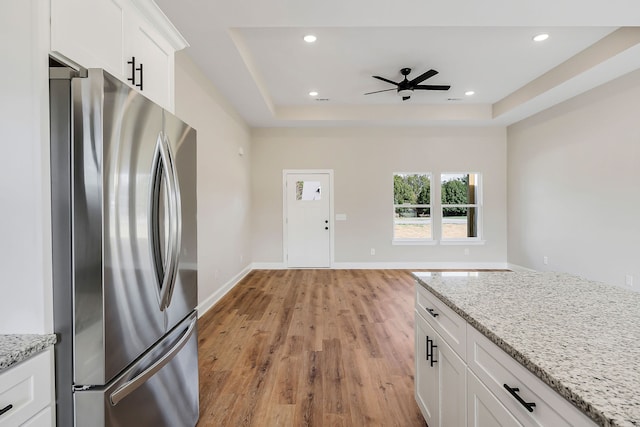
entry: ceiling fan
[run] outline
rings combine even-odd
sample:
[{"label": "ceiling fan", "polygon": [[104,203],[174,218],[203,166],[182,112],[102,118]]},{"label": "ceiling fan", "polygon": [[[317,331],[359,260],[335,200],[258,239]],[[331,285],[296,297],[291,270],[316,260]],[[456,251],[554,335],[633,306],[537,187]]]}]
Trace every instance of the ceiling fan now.
[{"label": "ceiling fan", "polygon": [[431,69],[420,75],[412,80],[408,80],[407,76],[411,73],[411,68],[401,68],[400,73],[404,76],[404,80],[398,83],[395,82],[380,76],[372,76],[372,77],[397,86],[397,88],[383,90],[365,93],[366,95],[394,90],[402,97],[403,101],[409,100],[414,90],[437,90],[444,91],[449,90],[450,85],[421,85],[420,83],[427,79],[439,73],[435,70]]}]

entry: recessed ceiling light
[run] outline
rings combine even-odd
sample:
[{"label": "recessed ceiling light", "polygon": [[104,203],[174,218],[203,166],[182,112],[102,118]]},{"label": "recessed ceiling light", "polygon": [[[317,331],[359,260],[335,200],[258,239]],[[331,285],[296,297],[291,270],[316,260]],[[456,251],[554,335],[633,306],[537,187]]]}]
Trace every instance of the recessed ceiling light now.
[{"label": "recessed ceiling light", "polygon": [[305,35],[303,39],[304,39],[305,42],[310,43],[314,43],[317,39],[318,38],[314,35]]},{"label": "recessed ceiling light", "polygon": [[467,91],[465,93],[466,96],[471,96],[475,94],[475,92],[471,90]]},{"label": "recessed ceiling light", "polygon": [[317,97],[318,96],[318,92],[316,91],[311,91],[310,93],[309,91],[309,96],[313,97]]},{"label": "recessed ceiling light", "polygon": [[533,39],[534,41],[539,42],[546,40],[549,38],[549,34],[544,33],[534,36]]}]

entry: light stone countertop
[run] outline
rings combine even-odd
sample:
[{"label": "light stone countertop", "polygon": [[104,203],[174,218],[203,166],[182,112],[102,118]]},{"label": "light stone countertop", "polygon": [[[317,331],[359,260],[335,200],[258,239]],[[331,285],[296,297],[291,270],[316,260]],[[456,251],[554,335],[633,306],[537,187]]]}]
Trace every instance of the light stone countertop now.
[{"label": "light stone countertop", "polygon": [[26,334],[4,335],[0,334],[0,373],[18,363],[38,353],[55,344],[57,339],[55,334],[42,335]]},{"label": "light stone countertop", "polygon": [[415,272],[414,276],[422,286],[434,294],[492,341],[602,426],[640,426],[640,293],[560,273],[536,272],[485,272],[471,273],[451,272],[433,273]]}]

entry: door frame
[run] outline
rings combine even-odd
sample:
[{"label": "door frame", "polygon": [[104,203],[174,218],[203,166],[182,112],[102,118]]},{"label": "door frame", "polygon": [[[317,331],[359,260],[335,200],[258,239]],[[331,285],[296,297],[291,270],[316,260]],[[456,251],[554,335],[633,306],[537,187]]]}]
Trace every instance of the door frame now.
[{"label": "door frame", "polygon": [[329,189],[330,193],[329,204],[329,241],[330,259],[329,268],[334,268],[334,195],[333,169],[283,169],[282,178],[282,228],[283,246],[282,258],[284,267],[288,269],[288,244],[287,221],[287,190],[286,185],[287,179],[287,175],[292,174],[328,174],[329,178]]}]

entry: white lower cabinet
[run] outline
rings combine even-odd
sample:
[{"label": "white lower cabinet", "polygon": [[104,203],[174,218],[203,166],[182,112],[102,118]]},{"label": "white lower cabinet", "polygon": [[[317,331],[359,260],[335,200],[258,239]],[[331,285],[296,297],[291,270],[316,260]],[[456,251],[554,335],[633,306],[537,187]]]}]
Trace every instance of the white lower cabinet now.
[{"label": "white lower cabinet", "polygon": [[429,427],[471,426],[476,427],[511,426],[541,427],[548,426],[558,427],[567,426],[596,426],[595,422],[505,352],[419,284],[416,284],[415,330],[415,392],[418,405]]},{"label": "white lower cabinet", "polygon": [[48,349],[0,373],[0,411],[4,411],[0,418],[0,427],[26,426],[35,427],[48,427],[53,425],[53,416],[51,407],[53,392],[53,349]]},{"label": "white lower cabinet", "polygon": [[552,426],[556,427],[579,426],[595,426],[596,424],[573,405],[544,383],[536,376],[492,342],[479,331],[468,324],[467,335],[468,340],[467,363],[469,368],[486,387],[516,418],[523,426],[537,427]]},{"label": "white lower cabinet", "polygon": [[480,381],[470,369],[467,374],[467,402],[468,426],[473,427],[509,427],[522,425],[515,418],[500,402]]},{"label": "white lower cabinet", "polygon": [[420,314],[416,311],[416,399],[425,419],[430,427],[454,427],[466,425],[466,366],[464,362]]}]

